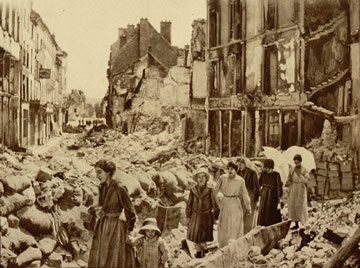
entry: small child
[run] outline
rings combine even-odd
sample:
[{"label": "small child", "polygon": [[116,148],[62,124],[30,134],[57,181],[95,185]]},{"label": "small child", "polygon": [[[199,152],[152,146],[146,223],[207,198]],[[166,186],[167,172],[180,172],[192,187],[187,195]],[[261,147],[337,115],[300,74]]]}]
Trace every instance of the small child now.
[{"label": "small child", "polygon": [[157,222],[155,218],[146,218],[139,232],[142,236],[138,237],[134,239],[127,239],[129,244],[136,247],[137,251],[138,261],[139,259],[140,268],[164,268],[166,263],[168,259],[168,247],[165,241],[161,237],[161,232],[157,226]]},{"label": "small child", "polygon": [[213,226],[219,214],[219,209],[214,194],[213,189],[207,186],[207,183],[209,179],[209,174],[206,168],[202,167],[194,173],[194,179],[197,183],[197,185],[191,189],[186,209],[186,214],[189,219],[187,238],[196,244],[196,257],[199,258],[204,257],[207,252],[207,246],[206,242],[213,241]]}]

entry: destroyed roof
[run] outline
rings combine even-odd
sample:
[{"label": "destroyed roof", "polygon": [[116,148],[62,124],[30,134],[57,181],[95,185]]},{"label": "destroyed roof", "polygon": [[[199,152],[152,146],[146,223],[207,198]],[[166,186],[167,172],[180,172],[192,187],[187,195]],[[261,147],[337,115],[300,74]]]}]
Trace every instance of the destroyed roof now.
[{"label": "destroyed roof", "polygon": [[111,75],[113,76],[122,73],[126,69],[148,53],[149,51],[152,57],[164,67],[169,68],[176,65],[177,61],[177,50],[159,33],[154,28],[147,19],[142,19],[136,28],[133,36],[120,48],[120,37],[111,47]]}]

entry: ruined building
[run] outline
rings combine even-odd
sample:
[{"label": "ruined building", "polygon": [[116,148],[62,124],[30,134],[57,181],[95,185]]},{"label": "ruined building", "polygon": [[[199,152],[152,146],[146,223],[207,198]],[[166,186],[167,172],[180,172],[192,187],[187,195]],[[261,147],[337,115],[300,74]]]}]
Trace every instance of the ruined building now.
[{"label": "ruined building", "polygon": [[[109,67],[107,72],[109,83],[109,89],[106,98],[108,102],[106,110],[107,123],[113,127],[117,127],[121,124],[123,112],[132,105],[132,97],[139,92],[145,78],[150,78],[146,83],[149,84],[147,88],[147,95],[159,95],[158,88],[159,80],[151,78],[165,77],[171,67],[177,65],[178,54],[178,50],[171,45],[171,21],[162,21],[159,34],[146,18],[142,18],[137,26],[129,25],[125,28],[119,28],[118,33],[118,37],[115,43],[111,45],[111,49],[109,63]],[[149,99],[146,104],[149,107],[155,107],[157,104]]]},{"label": "ruined building", "polygon": [[263,146],[278,147],[284,149],[293,145],[303,145],[312,139],[321,135],[323,122],[326,118],[336,127],[339,140],[344,140],[356,144],[356,128],[359,103],[359,1],[341,0],[291,0],[287,1],[273,0],[224,0],[207,0],[207,32],[205,58],[207,65],[207,90],[199,94],[193,80],[192,87],[192,107],[194,115],[188,121],[198,128],[194,134],[202,137],[206,146],[204,151],[213,155],[230,156],[242,155],[256,156]]}]

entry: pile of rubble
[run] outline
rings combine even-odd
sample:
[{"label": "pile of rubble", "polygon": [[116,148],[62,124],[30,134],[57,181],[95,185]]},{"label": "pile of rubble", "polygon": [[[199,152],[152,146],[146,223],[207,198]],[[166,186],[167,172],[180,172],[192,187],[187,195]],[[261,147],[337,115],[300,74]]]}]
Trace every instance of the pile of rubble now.
[{"label": "pile of rubble", "polygon": [[[74,172],[65,172],[55,173],[47,167],[40,167],[37,172],[29,159],[21,163],[14,156],[10,156],[11,164],[3,167],[0,181],[1,262],[1,267],[61,267],[65,262],[67,267],[85,267],[88,249],[88,243],[90,236],[80,220],[80,212],[85,211],[94,203],[97,192],[96,184],[89,178]],[[23,172],[10,169],[15,163]]]},{"label": "pile of rubble", "polygon": [[[341,245],[344,245],[354,234],[359,227],[360,211],[360,193],[358,192],[353,194],[350,199],[345,199],[327,201],[323,204],[312,202],[312,206],[309,219],[304,228],[297,231],[290,231],[286,237],[278,242],[278,246],[274,248],[264,257],[256,247],[249,255],[247,263],[251,263],[257,267],[323,267],[339,249]],[[360,251],[357,247],[352,252],[351,256],[342,267],[355,267],[360,258]]]},{"label": "pile of rubble", "polygon": [[347,197],[354,190],[360,190],[360,182],[358,178],[358,167],[354,167],[353,155],[350,147],[346,142],[337,142],[337,136],[336,129],[331,127],[331,123],[327,120],[325,120],[321,137],[313,140],[307,145],[307,148],[314,153],[317,168],[313,182],[317,189],[317,195],[326,199],[330,198],[331,199]]}]

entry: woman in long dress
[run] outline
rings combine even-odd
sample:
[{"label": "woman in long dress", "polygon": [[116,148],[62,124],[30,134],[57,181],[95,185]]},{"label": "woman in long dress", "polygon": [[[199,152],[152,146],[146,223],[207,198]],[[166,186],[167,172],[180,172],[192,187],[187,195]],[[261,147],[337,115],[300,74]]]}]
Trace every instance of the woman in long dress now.
[{"label": "woman in long dress", "polygon": [[279,206],[281,197],[283,193],[282,186],[282,182],[279,173],[273,170],[274,166],[274,161],[271,159],[266,159],[264,162],[264,167],[265,171],[260,175],[259,183],[261,188],[260,193],[260,201],[258,219],[258,225],[267,226],[281,222],[281,215]]},{"label": "woman in long dress", "polygon": [[194,179],[198,184],[190,190],[189,198],[187,203],[186,214],[189,219],[187,234],[187,238],[191,241],[195,243],[196,253],[196,257],[203,257],[207,252],[207,242],[213,241],[213,226],[219,212],[218,205],[215,200],[215,196],[212,188],[206,185],[209,179],[209,174],[206,168],[203,167],[195,171],[194,175]]},{"label": "woman in long dress", "polygon": [[218,240],[220,248],[226,246],[229,242],[229,240],[235,240],[244,235],[244,221],[243,217],[244,213],[244,209],[242,204],[244,204],[249,215],[251,213],[250,200],[246,187],[244,179],[236,174],[237,167],[234,163],[230,162],[228,164],[228,173],[221,176],[215,188],[215,193],[217,193],[217,199],[219,203],[220,212],[218,230]]},{"label": "woman in long dress", "polygon": [[126,189],[121,183],[114,180],[113,177],[116,167],[113,162],[105,160],[100,160],[95,165],[95,169],[97,177],[101,182],[99,192],[99,207],[97,211],[98,220],[96,223],[88,264],[88,268],[131,268],[135,267],[135,262],[134,253],[130,245],[126,245],[126,238],[127,232],[132,230],[136,220],[135,211]]},{"label": "woman in long dress", "polygon": [[307,187],[306,185],[309,178],[309,173],[306,168],[301,165],[302,159],[301,155],[296,154],[293,159],[296,166],[290,169],[289,176],[285,186],[289,187],[288,208],[288,216],[291,221],[295,222],[295,226],[291,229],[296,229],[299,227],[298,222],[304,225],[308,219],[307,204]]},{"label": "woman in long dress", "polygon": [[244,178],[246,187],[250,198],[251,209],[252,213],[248,215],[245,215],[244,222],[244,234],[245,234],[252,230],[256,225],[255,219],[256,207],[257,202],[258,202],[260,190],[258,177],[255,171],[250,168],[246,166],[246,160],[243,158],[239,158],[237,161],[238,167],[237,174],[243,178]]}]

